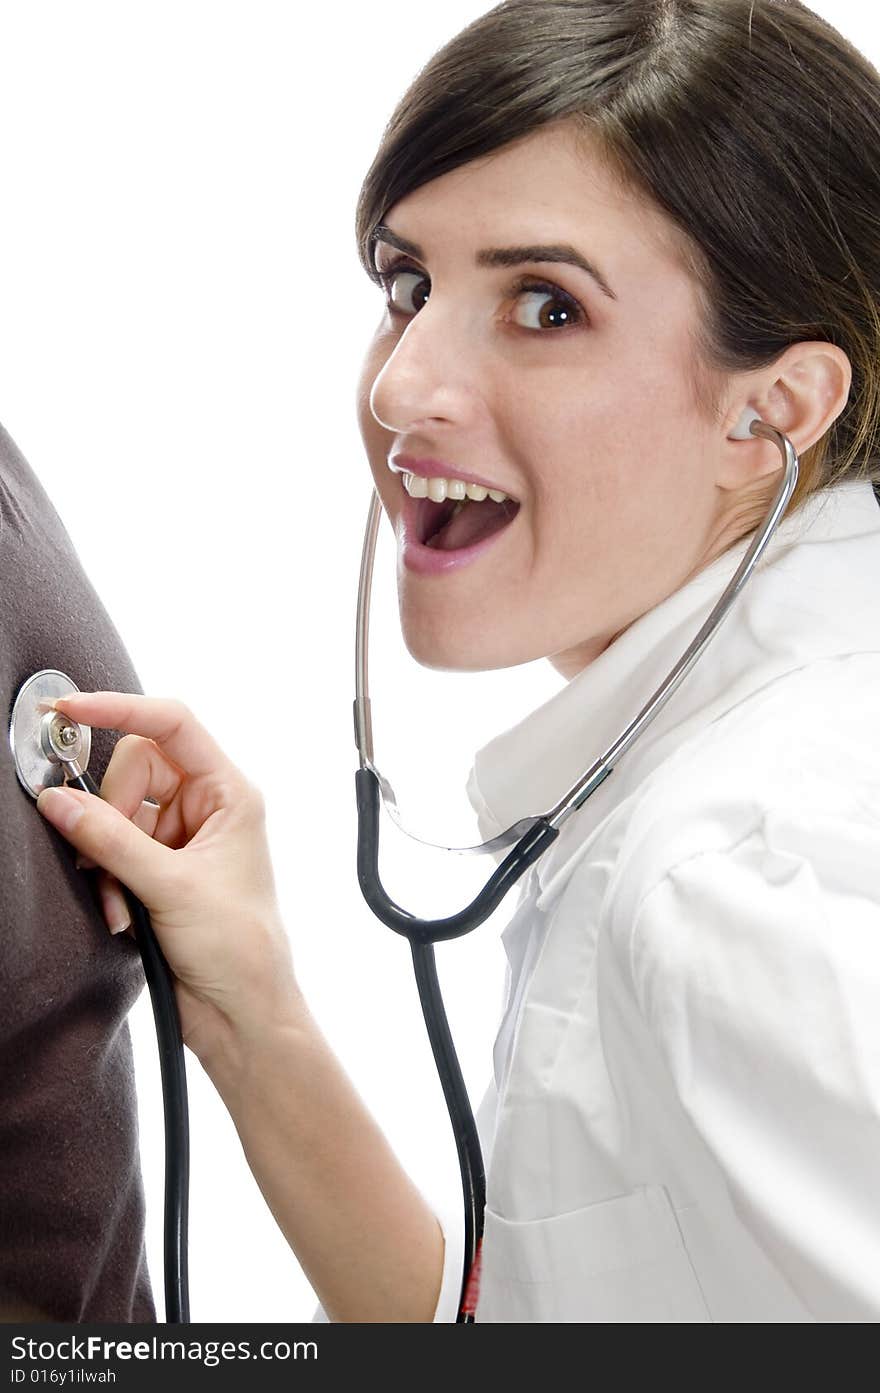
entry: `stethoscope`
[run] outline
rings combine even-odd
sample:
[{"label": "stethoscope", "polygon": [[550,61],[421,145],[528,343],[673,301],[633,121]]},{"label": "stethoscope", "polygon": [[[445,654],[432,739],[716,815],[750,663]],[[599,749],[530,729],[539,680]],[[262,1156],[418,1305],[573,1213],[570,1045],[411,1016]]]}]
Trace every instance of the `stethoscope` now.
[{"label": "stethoscope", "polygon": [[[357,601],[354,727],[360,767],[355,774],[358,821],[357,876],[364,899],[379,920],[409,940],[423,1014],[454,1134],[461,1174],[465,1219],[464,1261],[457,1323],[473,1323],[476,1291],[468,1279],[477,1272],[485,1205],[485,1176],[478,1134],[448,1024],[439,987],[433,944],[466,934],[482,924],[521,877],[553,843],[563,825],[596,791],[663,707],[707,647],[751,575],[786,510],[797,483],[800,460],[790,439],[751,412],[732,438],[756,435],[775,441],[783,457],[784,478],[765,519],[727,587],[683,655],[632,722],[546,814],[525,817],[491,840],[476,846],[449,848],[417,838],[403,826],[392,787],[374,762],[368,681],[368,630],[373,568],[381,507],[378,492],[373,491],[364,538]],[[126,886],[121,885],[142,959],[156,1025],[165,1113],[165,1307],[167,1323],[188,1323],[187,1224],[189,1167],[189,1135],[186,1078],[181,1032],[170,971],[152,928],[148,911]],[[384,890],[378,871],[380,797],[395,824],[416,842],[460,854],[489,854],[512,847],[471,903],[458,913],[436,920],[421,920],[396,904]],[[20,783],[35,801],[42,790],[65,782],[97,796],[101,793],[87,771],[91,742],[90,729],[49,708],[54,700],[79,690],[65,673],[45,669],[33,675],[19,690],[10,719],[10,742]]]}]

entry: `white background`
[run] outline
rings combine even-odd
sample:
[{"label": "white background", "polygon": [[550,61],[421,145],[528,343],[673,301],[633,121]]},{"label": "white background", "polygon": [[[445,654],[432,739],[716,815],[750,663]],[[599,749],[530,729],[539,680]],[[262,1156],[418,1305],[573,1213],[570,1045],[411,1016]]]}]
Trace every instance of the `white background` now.
[{"label": "white background", "polygon": [[[449,1126],[424,1032],[407,943],[373,919],[356,885],[352,716],[355,597],[361,543],[371,485],[355,418],[355,385],[362,355],[381,313],[382,296],[360,269],[354,241],[354,202],[387,120],[412,77],[438,47],[491,6],[471,0],[308,6],[275,0],[31,3],[0,5],[3,75],[0,84],[0,417],[48,490],[149,694],[181,697],[265,792],[277,882],[301,983],[326,1034],[410,1173],[435,1204],[456,1207],[461,1191]],[[398,631],[392,534],[382,519],[370,650],[377,760],[417,828],[459,844],[478,839],[463,787],[476,748],[558,690],[562,681],[545,662],[478,676],[430,672],[408,658]],[[194,1321],[310,1320],[316,1301],[245,1163],[235,1129],[193,1056],[188,1056],[192,1143],[190,1242],[191,1315]],[[476,1106],[488,1080],[503,983],[505,906],[469,938],[437,947],[441,979],[465,1077]],[[416,913],[446,915],[470,898],[491,862],[422,852],[383,820],[382,874],[390,893]],[[132,1012],[147,1212],[148,1252],[158,1312],[162,1313],[163,1122],[156,1047],[147,991]],[[865,0],[823,0],[812,5],[878,64],[880,21]]]}]

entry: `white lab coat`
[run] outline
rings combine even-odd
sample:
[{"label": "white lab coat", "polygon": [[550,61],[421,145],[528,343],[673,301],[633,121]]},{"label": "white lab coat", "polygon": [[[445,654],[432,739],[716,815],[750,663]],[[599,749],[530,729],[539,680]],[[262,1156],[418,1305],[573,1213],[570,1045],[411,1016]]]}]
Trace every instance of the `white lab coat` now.
[{"label": "white lab coat", "polygon": [[[724,624],[670,701],[526,877],[502,940],[508,959],[507,1002],[494,1050],[494,1077],[477,1114],[488,1175],[477,1322],[855,1322],[880,1320],[880,510],[868,482],[849,482],[821,492],[783,522]],[[700,627],[751,543],[748,537],[640,619],[550,700],[478,752],[467,788],[486,839],[529,813],[546,811],[637,714]],[[461,1274],[462,1220],[440,1214],[447,1240],[443,1282],[434,1321],[455,1321]]]}]

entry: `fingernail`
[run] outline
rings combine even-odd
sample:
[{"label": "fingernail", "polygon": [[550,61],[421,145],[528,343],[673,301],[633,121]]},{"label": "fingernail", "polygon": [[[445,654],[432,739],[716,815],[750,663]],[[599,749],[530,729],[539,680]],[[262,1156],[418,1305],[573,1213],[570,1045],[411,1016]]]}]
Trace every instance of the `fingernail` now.
[{"label": "fingernail", "polygon": [[130,926],[130,916],[127,904],[120,890],[114,885],[106,885],[102,892],[107,922],[111,933],[116,934],[122,932]]},{"label": "fingernail", "polygon": [[47,820],[65,835],[69,835],[85,810],[85,805],[71,789],[52,788],[43,790],[37,798],[37,808]]},{"label": "fingernail", "polygon": [[81,854],[77,854],[75,864],[77,869],[82,870],[90,870],[96,868],[97,863],[90,858]]}]

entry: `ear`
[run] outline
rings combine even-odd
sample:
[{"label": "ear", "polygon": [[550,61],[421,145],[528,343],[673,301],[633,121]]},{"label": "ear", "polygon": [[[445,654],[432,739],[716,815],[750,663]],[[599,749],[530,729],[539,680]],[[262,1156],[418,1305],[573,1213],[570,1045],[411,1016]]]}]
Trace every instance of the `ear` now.
[{"label": "ear", "polygon": [[824,435],[844,409],[848,401],[852,380],[852,369],[848,356],[836,346],[824,341],[809,341],[791,345],[771,367],[751,376],[732,400],[725,418],[725,438],[721,444],[716,482],[721,489],[738,490],[776,472],[780,466],[780,454],[776,444],[744,429],[752,413],[788,436],[800,456]]}]

